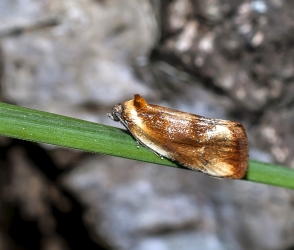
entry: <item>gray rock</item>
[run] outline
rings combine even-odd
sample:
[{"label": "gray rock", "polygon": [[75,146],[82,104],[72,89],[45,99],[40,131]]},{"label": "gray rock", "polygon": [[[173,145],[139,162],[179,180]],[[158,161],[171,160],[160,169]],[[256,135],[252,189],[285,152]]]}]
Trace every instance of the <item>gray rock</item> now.
[{"label": "gray rock", "polygon": [[292,241],[290,231],[293,230],[294,216],[289,216],[291,212],[291,191],[248,182],[214,179],[198,173],[126,160],[103,156],[95,157],[91,157],[79,163],[74,170],[63,178],[63,185],[74,193],[87,208],[85,219],[88,226],[98,235],[102,236],[110,246],[116,249],[195,249],[196,245],[203,249],[265,249],[286,246]]},{"label": "gray rock", "polygon": [[[12,3],[3,3],[2,12],[9,11],[15,13],[11,17],[7,14],[3,20],[2,26],[13,25],[16,21],[20,26],[24,21],[39,22],[39,16],[57,16],[60,20],[58,25],[30,32],[25,32],[20,36],[10,36],[3,38],[2,44],[5,56],[5,78],[3,84],[4,100],[20,105],[43,110],[91,120],[95,119],[93,115],[87,115],[82,108],[90,104],[98,107],[108,105],[112,105],[118,100],[130,99],[135,92],[147,96],[151,93],[149,88],[143,85],[141,81],[134,76],[132,66],[141,58],[147,57],[158,38],[158,27],[152,7],[148,1],[122,1],[112,0],[105,3],[97,1],[90,1],[86,4],[72,0],[64,4],[59,1],[49,1],[48,6],[44,4],[24,5],[26,7],[15,10]],[[26,20],[12,18],[17,14],[24,15]]]}]

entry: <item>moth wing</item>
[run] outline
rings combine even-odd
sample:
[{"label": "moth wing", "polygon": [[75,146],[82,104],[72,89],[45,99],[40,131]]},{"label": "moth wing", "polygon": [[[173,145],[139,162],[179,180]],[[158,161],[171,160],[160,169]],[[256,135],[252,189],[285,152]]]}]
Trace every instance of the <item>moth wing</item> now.
[{"label": "moth wing", "polygon": [[165,145],[166,150],[170,152],[170,158],[173,160],[178,162],[182,165],[191,169],[203,172],[216,177],[237,178],[242,178],[246,172],[248,164],[248,150],[246,134],[242,125],[241,124],[228,121],[226,125],[216,123],[214,131],[209,131],[212,129],[204,129],[199,127],[193,129],[195,136],[191,136],[190,132],[188,136],[176,136]]}]

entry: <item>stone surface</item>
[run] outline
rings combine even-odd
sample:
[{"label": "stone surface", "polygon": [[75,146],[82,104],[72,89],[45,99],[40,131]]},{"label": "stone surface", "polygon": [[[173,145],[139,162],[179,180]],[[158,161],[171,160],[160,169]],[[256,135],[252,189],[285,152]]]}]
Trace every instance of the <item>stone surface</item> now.
[{"label": "stone surface", "polygon": [[196,245],[202,249],[281,249],[293,241],[291,234],[294,228],[294,218],[291,214],[292,193],[287,190],[259,184],[238,181],[222,180],[211,178],[205,175],[187,170],[175,169],[102,156],[90,157],[79,163],[74,170],[63,178],[63,184],[75,193],[87,208],[86,215],[86,220],[94,232],[102,236],[113,249],[194,249]]},{"label": "stone surface", "polygon": [[[132,96],[135,91],[144,95],[150,94],[148,87],[143,85],[141,81],[134,76],[131,65],[147,57],[158,38],[158,27],[151,6],[148,1],[121,1],[113,0],[105,2],[93,1],[80,1],[70,0],[65,3],[58,1],[54,1],[39,3],[34,1],[26,6],[23,0],[24,8],[15,10],[14,15],[8,15],[3,17],[3,25],[9,26],[15,23],[20,25],[24,22],[38,22],[41,17],[54,16],[60,20],[58,25],[34,32],[25,32],[20,36],[6,36],[2,42],[5,60],[5,78],[2,85],[5,100],[20,105],[52,112],[94,120],[94,114],[87,114],[82,108],[90,105],[98,107],[112,104],[119,100],[123,100]],[[13,11],[13,4],[3,3],[2,12]],[[17,14],[24,17],[14,19]],[[29,7],[34,7],[32,11]]]},{"label": "stone surface", "polygon": [[[292,2],[268,1],[222,1],[218,0],[206,1],[182,1],[178,0],[169,4],[163,14],[169,16],[165,20],[163,27],[173,27],[175,20],[179,19],[178,15],[174,15],[170,9],[175,8],[175,3],[187,6],[192,4],[194,8],[184,9],[179,22],[181,26],[177,32],[163,41],[160,49],[163,58],[170,58],[173,54],[177,59],[177,63],[181,65],[183,69],[201,77],[211,79],[215,85],[220,87],[235,99],[245,108],[253,111],[257,111],[263,108],[272,101],[277,100],[281,95],[282,84],[293,75],[293,62],[284,59],[293,57],[293,48],[286,42],[293,39],[287,30],[293,30]],[[162,33],[167,36],[170,32],[171,28],[165,28]]]}]

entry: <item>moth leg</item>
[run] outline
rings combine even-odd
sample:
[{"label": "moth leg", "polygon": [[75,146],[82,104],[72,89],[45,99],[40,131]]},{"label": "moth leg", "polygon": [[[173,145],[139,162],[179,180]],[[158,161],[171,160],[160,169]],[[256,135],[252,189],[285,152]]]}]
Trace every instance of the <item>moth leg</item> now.
[{"label": "moth leg", "polygon": [[159,154],[150,148],[135,137],[131,132],[129,128],[127,122],[126,124],[125,120],[122,119],[121,116],[117,115],[118,118],[123,126],[132,134],[136,141],[136,145],[139,150],[140,144],[152,151],[152,152],[163,160],[165,158],[160,154]]},{"label": "moth leg", "polygon": [[143,146],[145,145],[138,140],[136,138],[131,132],[128,126],[127,122],[124,122],[126,121],[122,119],[120,115],[117,115],[117,117],[122,125],[130,132],[135,139],[136,141],[136,147],[139,149],[141,143]]},{"label": "moth leg", "polygon": [[163,161],[164,157],[160,154],[159,154],[153,150],[149,147],[139,140],[134,136],[136,140],[137,148],[139,148],[140,144],[142,145],[151,151],[157,156],[161,158]]},{"label": "moth leg", "polygon": [[151,149],[149,148],[154,154],[161,158],[162,161],[164,158],[161,154],[159,154]]}]

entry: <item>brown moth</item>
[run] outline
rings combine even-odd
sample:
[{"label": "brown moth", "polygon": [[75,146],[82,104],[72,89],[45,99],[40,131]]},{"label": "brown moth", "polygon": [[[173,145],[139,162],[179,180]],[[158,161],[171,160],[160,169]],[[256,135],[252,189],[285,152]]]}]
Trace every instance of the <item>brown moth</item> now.
[{"label": "brown moth", "polygon": [[130,132],[137,141],[159,155],[172,160],[192,170],[199,171],[218,178],[231,178],[238,179],[243,178],[246,173],[248,166],[248,144],[245,129],[241,123],[218,119],[213,119],[207,118],[193,114],[179,111],[164,107],[146,103],[145,99],[138,94],[134,94],[134,99],[115,105],[112,110],[108,115],[112,120],[121,122]]}]

